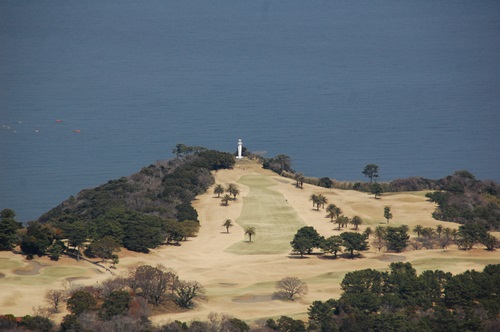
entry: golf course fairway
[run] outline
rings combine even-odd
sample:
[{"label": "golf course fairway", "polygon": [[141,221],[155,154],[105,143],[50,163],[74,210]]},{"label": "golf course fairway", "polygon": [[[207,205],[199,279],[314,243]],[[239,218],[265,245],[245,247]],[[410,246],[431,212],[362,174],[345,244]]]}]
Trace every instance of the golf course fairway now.
[{"label": "golf course fairway", "polygon": [[290,242],[299,228],[306,225],[282,194],[271,188],[277,184],[268,177],[261,175],[244,175],[236,182],[243,185],[248,186],[250,190],[248,195],[243,198],[243,207],[241,215],[236,221],[244,230],[247,227],[254,227],[256,233],[252,237],[252,242],[249,241],[247,236],[245,241],[237,242],[225,250],[231,253],[246,255],[257,254],[277,254],[290,252]]}]

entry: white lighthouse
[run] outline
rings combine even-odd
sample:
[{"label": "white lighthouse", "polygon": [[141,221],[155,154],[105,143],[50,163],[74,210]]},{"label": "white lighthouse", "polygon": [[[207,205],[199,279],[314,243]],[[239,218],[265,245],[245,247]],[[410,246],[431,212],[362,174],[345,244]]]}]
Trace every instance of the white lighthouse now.
[{"label": "white lighthouse", "polygon": [[238,142],[238,149],[237,147],[238,154],[236,158],[238,159],[242,159],[242,146],[243,144],[241,139],[239,139]]}]

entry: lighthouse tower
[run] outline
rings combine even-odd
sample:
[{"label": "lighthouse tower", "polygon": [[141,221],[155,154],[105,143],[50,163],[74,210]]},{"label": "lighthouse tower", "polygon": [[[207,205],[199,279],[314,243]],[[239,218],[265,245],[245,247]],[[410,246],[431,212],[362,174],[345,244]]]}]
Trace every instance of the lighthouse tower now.
[{"label": "lighthouse tower", "polygon": [[241,139],[239,139],[238,142],[238,149],[237,147],[238,154],[236,158],[238,159],[242,159],[243,158],[242,155],[242,146],[243,144]]}]

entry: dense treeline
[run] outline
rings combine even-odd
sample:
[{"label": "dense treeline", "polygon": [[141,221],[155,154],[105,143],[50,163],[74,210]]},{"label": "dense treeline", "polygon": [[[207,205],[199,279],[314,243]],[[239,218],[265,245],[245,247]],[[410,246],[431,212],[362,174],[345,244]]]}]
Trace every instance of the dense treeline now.
[{"label": "dense treeline", "polygon": [[315,301],[309,308],[309,328],[314,331],[485,331],[494,331],[499,323],[500,303],[498,296],[500,289],[500,265],[487,265],[482,272],[470,271],[455,276],[439,270],[433,271],[427,270],[418,275],[410,263],[392,263],[388,272],[369,269],[346,273],[341,285],[343,292],[340,298],[326,301]]}]

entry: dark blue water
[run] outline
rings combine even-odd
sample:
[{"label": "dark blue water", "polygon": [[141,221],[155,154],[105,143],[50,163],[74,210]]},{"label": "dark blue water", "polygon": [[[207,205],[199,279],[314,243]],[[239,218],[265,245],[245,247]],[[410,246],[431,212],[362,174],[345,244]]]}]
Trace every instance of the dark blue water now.
[{"label": "dark blue water", "polygon": [[22,221],[34,218],[80,190],[132,173],[157,160],[169,158],[176,143],[199,145],[225,151],[235,151],[237,139],[241,137],[248,150],[264,152],[268,157],[283,153],[292,157],[294,168],[312,176],[327,176],[341,180],[361,180],[363,167],[370,162],[379,165],[381,180],[412,176],[440,178],[460,169],[467,169],[482,179],[500,180],[500,42],[500,1],[300,1],[296,0],[216,1],[12,1],[0,1],[0,208],[13,208]]}]

